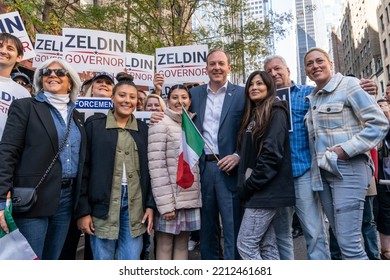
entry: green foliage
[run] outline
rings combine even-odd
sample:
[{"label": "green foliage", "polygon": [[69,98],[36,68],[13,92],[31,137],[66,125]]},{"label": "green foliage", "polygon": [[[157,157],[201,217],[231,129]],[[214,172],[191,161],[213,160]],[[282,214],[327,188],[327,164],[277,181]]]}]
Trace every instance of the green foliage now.
[{"label": "green foliage", "polygon": [[209,12],[208,18],[200,19],[202,25],[196,35],[196,41],[208,45],[210,49],[217,48],[222,48],[230,53],[232,60],[232,64],[233,80],[244,82],[249,73],[245,73],[248,64],[254,69],[260,69],[259,61],[258,56],[263,57],[273,53],[274,49],[274,40],[285,37],[287,31],[285,25],[292,22],[292,17],[291,13],[278,14],[270,12],[268,16],[262,20],[252,17],[250,11],[244,4],[245,1],[239,0],[228,0],[224,1],[218,0],[213,0],[209,1],[202,1]]},{"label": "green foliage", "polygon": [[5,0],[4,3],[8,8],[9,13],[13,11],[18,11],[22,18],[24,22],[26,28],[31,38],[35,38],[35,33],[45,29],[45,25],[40,18],[39,11],[43,11],[43,0],[33,0],[29,1],[17,0]]},{"label": "green foliage", "polygon": [[[263,20],[252,18],[250,12],[243,4],[243,0],[211,0],[207,1],[191,0],[121,0],[109,1],[103,6],[97,6],[91,5],[81,6],[78,0],[5,0],[4,3],[9,6],[9,11],[19,11],[30,35],[33,39],[36,33],[60,35],[62,27],[82,28],[107,31],[126,34],[127,44],[127,51],[148,54],[154,54],[156,48],[171,46],[198,44],[206,44],[211,48],[223,48],[231,54],[233,73],[245,80],[245,65],[249,64],[258,67],[256,58],[260,55],[264,56],[273,52],[273,38],[284,37],[286,32],[285,24],[291,22],[292,18],[291,14],[271,14]],[[194,14],[197,9],[207,11],[205,18],[196,18],[201,23],[197,30],[192,30],[192,19]]]}]

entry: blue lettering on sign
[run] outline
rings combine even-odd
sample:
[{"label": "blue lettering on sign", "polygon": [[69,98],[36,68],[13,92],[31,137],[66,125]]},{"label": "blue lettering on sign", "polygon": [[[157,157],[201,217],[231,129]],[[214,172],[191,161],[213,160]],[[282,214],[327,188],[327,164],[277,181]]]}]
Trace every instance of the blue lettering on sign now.
[{"label": "blue lettering on sign", "polygon": [[188,52],[178,53],[165,53],[157,54],[157,57],[158,65],[171,65],[176,64],[201,63],[205,63],[207,59],[207,56],[206,51],[199,51],[195,52],[191,52],[193,53]]},{"label": "blue lettering on sign", "polygon": [[79,109],[107,109],[113,108],[113,104],[112,104],[111,100],[99,100],[95,98],[88,99],[84,98],[79,100],[76,102],[76,108]]},{"label": "blue lettering on sign", "polygon": [[81,35],[65,34],[65,47],[68,48],[91,49],[100,50],[104,50],[118,52],[124,52],[125,48],[125,42],[121,40],[117,40],[110,38],[108,39],[100,37],[95,38],[91,36]]},{"label": "blue lettering on sign", "polygon": [[54,40],[42,39],[36,39],[35,45],[35,49],[38,50],[57,51],[63,52],[62,51],[63,47],[62,46],[62,42],[58,42]]},{"label": "blue lettering on sign", "polygon": [[0,18],[0,31],[6,33],[11,33],[11,34],[15,32],[15,28],[18,31],[22,31],[24,30],[22,22],[20,21],[20,17],[16,16],[13,18],[15,19],[5,18],[2,20]]}]

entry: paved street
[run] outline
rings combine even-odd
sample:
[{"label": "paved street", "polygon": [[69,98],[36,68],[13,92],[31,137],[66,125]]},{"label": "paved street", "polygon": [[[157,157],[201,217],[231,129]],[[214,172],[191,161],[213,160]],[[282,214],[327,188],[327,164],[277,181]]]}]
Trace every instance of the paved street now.
[{"label": "paved street", "polygon": [[[306,256],[306,248],[305,241],[303,236],[299,236],[299,237],[294,239],[294,249],[295,259],[298,260],[303,260],[307,259]],[[189,259],[192,260],[200,260],[200,253],[199,246],[197,246],[194,250],[189,252]],[[82,254],[84,242],[83,236],[80,240],[80,241],[77,258],[79,260],[83,259],[82,258]],[[153,246],[150,251],[153,252]],[[153,258],[154,260],[154,256],[152,256]]]},{"label": "paved street", "polygon": [[[294,251],[295,259],[298,260],[306,260],[306,246],[305,241],[303,236],[300,236],[294,239]],[[189,259],[192,260],[200,260],[200,255],[199,246],[197,246],[194,251],[189,252]]]}]

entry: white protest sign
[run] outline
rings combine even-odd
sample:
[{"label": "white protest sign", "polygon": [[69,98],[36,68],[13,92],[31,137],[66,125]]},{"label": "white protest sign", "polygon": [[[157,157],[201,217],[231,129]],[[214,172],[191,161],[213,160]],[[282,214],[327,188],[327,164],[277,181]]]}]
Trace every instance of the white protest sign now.
[{"label": "white protest sign", "polygon": [[137,85],[149,86],[153,86],[154,68],[154,56],[134,53],[126,53],[126,67],[127,73],[132,75],[134,78],[134,83]]},{"label": "white protest sign", "polygon": [[192,82],[208,82],[209,78],[206,69],[206,60],[208,52],[208,48],[207,45],[194,45],[192,46],[184,46],[160,48],[156,49],[156,71],[165,77],[165,83],[170,84],[174,84]]},{"label": "white protest sign", "polygon": [[63,28],[63,45],[64,59],[74,67],[78,72],[89,71],[103,71],[115,73],[120,72],[125,70],[125,57],[126,41],[125,34],[114,33],[110,32],[95,30],[68,28]]},{"label": "white protest sign", "polygon": [[[84,120],[93,115],[96,113],[102,113],[107,114],[108,110],[112,108],[113,108],[113,104],[110,98],[93,98],[79,97],[76,103],[76,109],[84,116]],[[148,112],[144,111],[138,112],[136,111],[132,114],[134,114],[136,118],[145,122],[149,124],[150,119],[152,112]]]},{"label": "white protest sign", "polygon": [[36,55],[33,60],[33,67],[38,68],[42,63],[51,58],[63,58],[62,36],[51,35],[43,34],[36,34],[35,49]]},{"label": "white protest sign", "polygon": [[24,55],[23,56],[23,60],[27,60],[35,56],[35,52],[32,44],[26,31],[22,20],[18,12],[10,12],[12,13],[0,14],[0,32],[9,33],[20,39],[21,43],[22,41]]}]

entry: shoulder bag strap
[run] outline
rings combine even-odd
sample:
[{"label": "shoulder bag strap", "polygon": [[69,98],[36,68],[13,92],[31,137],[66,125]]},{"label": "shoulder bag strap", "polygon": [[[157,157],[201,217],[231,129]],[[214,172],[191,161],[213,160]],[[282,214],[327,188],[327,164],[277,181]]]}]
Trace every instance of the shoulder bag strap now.
[{"label": "shoulder bag strap", "polygon": [[48,167],[46,171],[38,183],[35,188],[36,191],[38,188],[47,176],[50,171],[54,165],[59,156],[61,152],[64,148],[68,139],[68,138],[70,131],[71,124],[73,117],[73,109],[70,116],[70,117],[68,121],[66,134],[57,152],[52,161]]}]

